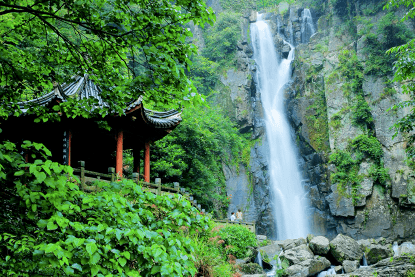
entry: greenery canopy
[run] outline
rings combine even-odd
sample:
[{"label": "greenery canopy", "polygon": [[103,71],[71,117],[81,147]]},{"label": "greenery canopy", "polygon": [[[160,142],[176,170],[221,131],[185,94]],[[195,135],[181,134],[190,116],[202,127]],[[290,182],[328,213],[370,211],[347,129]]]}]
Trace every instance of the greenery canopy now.
[{"label": "greenery canopy", "polygon": [[[125,103],[143,94],[148,105],[156,104],[161,108],[174,105],[178,106],[185,105],[192,96],[198,96],[195,88],[185,74],[185,69],[191,63],[189,58],[196,50],[194,45],[185,42],[185,38],[192,35],[186,24],[190,21],[202,25],[214,22],[215,16],[202,0],[178,0],[173,2],[165,0],[99,0],[93,1],[79,0],[34,0],[22,1],[0,0],[0,117],[5,118],[14,112],[17,116],[20,110],[16,104],[11,104],[21,100],[32,99],[52,90],[55,85],[63,83],[73,76],[87,74],[102,88],[102,98],[110,105],[103,110],[86,111],[84,107],[94,107],[94,99],[83,100],[69,99],[54,109],[70,116],[87,116],[91,113],[97,115],[112,112],[122,113]],[[33,107],[29,110],[42,118],[45,111],[38,107]],[[200,101],[200,97],[192,98]]]}]

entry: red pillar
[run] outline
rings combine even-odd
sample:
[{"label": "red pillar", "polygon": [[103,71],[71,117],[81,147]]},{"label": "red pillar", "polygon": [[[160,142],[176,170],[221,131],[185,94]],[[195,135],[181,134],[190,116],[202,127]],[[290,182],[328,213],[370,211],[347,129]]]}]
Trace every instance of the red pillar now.
[{"label": "red pillar", "polygon": [[123,131],[119,131],[117,137],[117,141],[116,160],[116,172],[118,179],[121,179],[122,177],[123,163]]},{"label": "red pillar", "polygon": [[68,165],[71,166],[71,147],[72,135],[71,131],[67,131],[69,132],[68,147]]},{"label": "red pillar", "polygon": [[144,181],[146,182],[150,182],[150,142],[146,142],[148,143],[145,143],[145,149],[144,166]]}]

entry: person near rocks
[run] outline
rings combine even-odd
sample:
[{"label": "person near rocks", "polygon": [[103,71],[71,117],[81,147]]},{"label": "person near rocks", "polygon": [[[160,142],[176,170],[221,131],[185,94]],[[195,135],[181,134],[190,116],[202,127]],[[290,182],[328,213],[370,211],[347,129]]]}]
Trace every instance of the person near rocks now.
[{"label": "person near rocks", "polygon": [[230,218],[230,219],[232,222],[235,221],[236,217],[234,212],[232,212]]},{"label": "person near rocks", "polygon": [[241,209],[237,209],[239,210],[236,212],[236,220],[240,222],[242,222],[242,219],[243,215],[241,211]]}]

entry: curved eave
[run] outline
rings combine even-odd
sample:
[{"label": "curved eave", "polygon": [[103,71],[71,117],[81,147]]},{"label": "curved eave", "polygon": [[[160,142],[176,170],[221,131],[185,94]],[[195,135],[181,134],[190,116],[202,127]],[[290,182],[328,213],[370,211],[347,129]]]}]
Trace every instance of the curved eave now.
[{"label": "curved eave", "polygon": [[170,128],[175,127],[182,121],[181,114],[181,113],[175,110],[171,110],[164,112],[160,112],[154,111],[147,109],[144,108],[142,114],[143,117],[147,124],[150,124],[155,126],[155,128],[161,128],[166,129]]}]

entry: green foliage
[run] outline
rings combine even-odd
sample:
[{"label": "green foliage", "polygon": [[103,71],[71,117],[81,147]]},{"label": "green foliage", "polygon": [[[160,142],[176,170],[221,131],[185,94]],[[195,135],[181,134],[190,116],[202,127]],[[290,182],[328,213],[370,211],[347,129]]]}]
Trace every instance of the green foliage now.
[{"label": "green foliage", "polygon": [[343,50],[339,56],[339,64],[338,69],[343,77],[345,78],[345,82],[342,85],[343,92],[346,97],[348,97],[349,101],[353,103],[352,110],[351,108],[352,113],[351,117],[354,124],[361,127],[365,130],[366,129],[373,129],[373,118],[371,113],[371,109],[366,101],[364,97],[363,86],[363,76],[364,76],[362,63],[359,60],[355,51]]},{"label": "green foliage", "polygon": [[369,125],[373,122],[373,118],[371,113],[371,109],[368,104],[366,100],[361,96],[359,95],[357,98],[356,106],[355,104],[352,108],[352,114],[351,118],[353,123],[356,125],[361,126],[365,126]]},{"label": "green foliage", "polygon": [[308,109],[313,111],[313,115],[306,117],[306,123],[309,130],[310,143],[313,148],[317,151],[330,151],[329,142],[329,132],[328,123],[327,108],[325,94],[324,90],[318,89],[313,95],[314,102]]},{"label": "green foliage", "polygon": [[392,73],[394,57],[395,56],[386,54],[386,52],[389,48],[404,44],[414,37],[410,30],[401,22],[397,18],[394,13],[390,12],[380,19],[377,25],[378,26],[376,34],[368,33],[366,37],[366,47],[364,52],[368,54],[368,58],[366,62],[365,73],[378,76],[384,76]]},{"label": "green foliage", "polygon": [[[50,0],[39,2],[32,0],[21,2],[0,1],[0,35],[2,39],[0,46],[0,117],[6,118],[11,114],[19,114],[20,110],[16,104],[24,95],[29,99],[53,90],[55,82],[62,84],[76,74],[86,74],[103,89],[102,97],[110,106],[95,110],[96,99],[71,99],[56,106],[56,111],[72,116],[101,116],[107,113],[122,113],[128,101],[143,95],[148,104],[161,107],[187,105],[190,94],[197,96],[195,88],[185,74],[185,69],[190,63],[190,56],[196,52],[194,45],[187,43],[184,38],[192,35],[185,25],[191,21],[202,26],[206,23],[212,24],[215,18],[213,11],[202,1],[179,0],[172,3],[166,0],[154,1],[137,0],[129,1],[118,1],[100,0],[89,2]],[[30,112],[45,120],[60,119],[58,113],[49,113],[32,102]],[[195,103],[200,102],[200,97],[194,97]]]},{"label": "green foliage", "polygon": [[218,67],[218,64],[200,55],[194,55],[192,58],[192,65],[188,75],[192,80],[199,93],[207,96],[212,92],[212,88],[214,88],[219,80],[217,71]]},{"label": "green foliage", "polygon": [[290,263],[287,259],[283,258],[282,259],[279,263],[278,259],[278,255],[275,255],[274,260],[276,260],[276,261],[279,266],[277,266],[276,275],[274,276],[279,277],[286,276],[285,271],[290,265]]},{"label": "green foliage", "polygon": [[[345,150],[337,150],[331,154],[329,162],[336,166],[336,171],[331,176],[331,181],[338,184],[339,191],[344,195],[348,197],[352,197],[354,203],[361,198],[358,192],[361,182],[364,177],[370,177],[374,183],[387,188],[389,185],[390,177],[388,173],[388,169],[385,168],[382,158],[383,154],[382,146],[375,136],[360,135],[349,142],[348,148]],[[369,161],[373,163],[372,167],[368,170],[368,174],[367,176],[359,174],[360,164],[364,161]]]},{"label": "green foliage", "polygon": [[205,40],[206,45],[202,52],[203,56],[213,61],[218,62],[222,65],[226,65],[234,59],[231,57],[235,54],[237,43],[241,38],[241,15],[237,13],[229,12],[225,12],[227,13],[222,13],[215,24],[205,32],[206,39]]},{"label": "green foliage", "polygon": [[247,0],[243,1],[239,0],[235,1],[236,0],[219,0],[221,7],[227,11],[237,12],[238,13],[242,13],[252,8],[255,8],[255,1],[257,0]]},{"label": "green foliage", "polygon": [[[415,65],[413,61],[415,58],[415,39],[411,39],[411,40],[402,45],[393,47],[394,48],[389,49],[387,53],[396,57],[396,61],[394,65],[395,71],[393,81],[401,84],[403,93],[408,94],[410,100],[404,101],[392,107],[396,111],[410,106],[410,112],[398,120],[394,126],[396,132],[394,138],[398,132],[405,134],[408,138],[408,146],[406,150],[408,157],[408,164],[413,168],[415,164],[415,150],[414,145],[415,141],[415,137],[412,131],[414,129],[415,115],[415,103],[414,98],[415,94]],[[386,6],[386,8],[405,6],[408,10],[401,21],[415,18],[415,1],[411,0],[391,0]]]},{"label": "green foliage", "polygon": [[246,257],[249,250],[248,247],[256,247],[257,245],[255,234],[249,231],[246,227],[237,225],[232,225],[221,229],[218,234],[220,235],[221,239],[223,239],[225,243],[226,247],[225,248],[226,254],[230,254],[238,258],[242,258]]},{"label": "green foliage", "polygon": [[183,197],[169,195],[157,196],[144,190],[134,182],[125,180],[120,183],[96,182],[97,190],[93,193],[87,193],[80,190],[70,168],[47,160],[51,153],[40,144],[25,142],[21,145],[21,149],[30,150],[34,163],[26,163],[15,144],[8,142],[0,143],[0,180],[2,184],[1,205],[2,212],[0,228],[0,271],[3,276],[166,276],[192,276],[196,273],[195,260],[192,254],[195,246],[191,238],[197,234],[202,237],[206,235],[209,219],[201,214]]},{"label": "green foliage", "polygon": [[[169,183],[178,182],[196,196],[200,204],[209,211],[214,212],[219,218],[227,211],[228,201],[226,194],[225,178],[223,172],[223,163],[238,166],[238,163],[241,159],[241,154],[245,153],[246,145],[250,145],[249,140],[241,136],[230,120],[222,115],[224,113],[218,108],[189,108],[184,110],[183,117],[185,121],[181,124],[168,136],[161,140],[156,142],[152,149],[152,156],[155,160],[152,164],[152,178],[160,176],[163,176],[163,182]],[[249,158],[245,158],[248,163]]]}]

